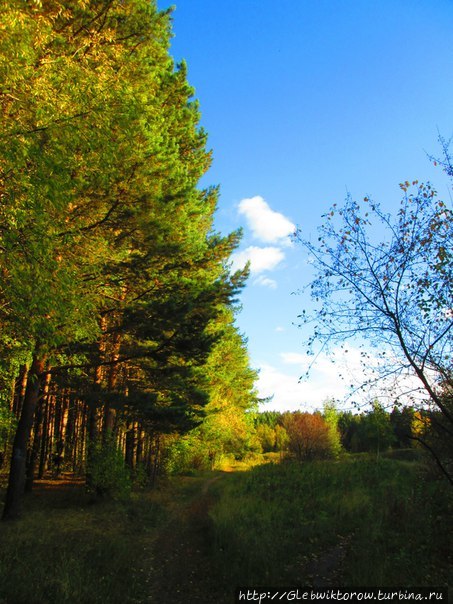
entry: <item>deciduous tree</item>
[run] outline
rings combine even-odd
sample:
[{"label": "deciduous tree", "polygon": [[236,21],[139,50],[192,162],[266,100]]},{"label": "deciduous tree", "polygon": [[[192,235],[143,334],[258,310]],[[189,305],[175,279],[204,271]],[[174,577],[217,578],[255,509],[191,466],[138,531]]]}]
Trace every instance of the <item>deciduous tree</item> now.
[{"label": "deciduous tree", "polygon": [[288,436],[288,443],[289,449],[296,457],[300,461],[310,461],[329,458],[333,456],[332,444],[329,433],[329,427],[322,417],[319,413],[297,412],[284,414],[282,421],[283,426]]},{"label": "deciduous tree", "polygon": [[[443,436],[451,441],[453,437],[453,410],[441,390],[452,387],[453,362],[453,217],[451,208],[439,198],[432,185],[415,182],[402,184],[403,197],[395,217],[385,213],[378,204],[368,197],[358,202],[349,197],[341,208],[335,204],[325,216],[325,222],[320,228],[317,242],[310,241],[299,229],[297,238],[309,252],[316,273],[311,285],[312,296],[321,306],[312,317],[303,311],[301,318],[306,322],[314,321],[315,326],[310,345],[319,342],[324,346],[353,341],[365,342],[362,354],[365,367],[370,353],[370,346],[374,346],[373,357],[379,357],[378,378],[391,378],[403,387],[407,376],[417,379],[411,381],[411,392],[404,392],[417,404],[427,405],[434,414],[440,413]],[[452,460],[439,455],[436,462],[453,485]],[[447,157],[445,167],[452,166]]]}]

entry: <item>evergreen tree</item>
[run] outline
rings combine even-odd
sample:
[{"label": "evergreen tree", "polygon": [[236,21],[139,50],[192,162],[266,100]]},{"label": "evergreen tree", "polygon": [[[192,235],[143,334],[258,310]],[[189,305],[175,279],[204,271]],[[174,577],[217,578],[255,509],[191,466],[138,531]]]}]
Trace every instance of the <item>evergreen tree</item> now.
[{"label": "evergreen tree", "polygon": [[[225,266],[241,235],[237,232],[223,238],[213,232],[213,216],[217,201],[217,189],[199,190],[196,185],[211,163],[204,132],[199,127],[199,111],[183,65],[176,67],[168,52],[170,35],[169,12],[159,12],[154,1],[142,0],[121,1],[27,2],[16,0],[1,5],[0,27],[9,35],[0,37],[0,75],[3,85],[0,101],[2,132],[0,139],[0,320],[2,340],[9,343],[2,360],[10,373],[24,360],[30,365],[13,452],[4,518],[16,518],[24,483],[26,452],[38,400],[44,393],[44,377],[51,374],[55,391],[63,387],[73,393],[75,420],[81,408],[83,435],[94,447],[98,431],[115,432],[123,421],[128,435],[140,435],[146,427],[151,440],[157,431],[187,430],[199,421],[212,388],[200,372],[221,336],[211,329],[242,287],[245,274],[230,275]],[[45,408],[36,426],[36,453],[39,448],[40,435],[51,415]],[[140,455],[129,437],[125,453]],[[58,394],[53,404],[66,406],[68,398]],[[57,431],[69,431],[62,418]]]}]

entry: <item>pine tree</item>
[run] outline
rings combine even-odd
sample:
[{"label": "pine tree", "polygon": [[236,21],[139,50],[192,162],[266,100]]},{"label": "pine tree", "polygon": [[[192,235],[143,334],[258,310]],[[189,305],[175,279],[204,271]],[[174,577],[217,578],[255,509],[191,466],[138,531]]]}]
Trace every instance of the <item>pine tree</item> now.
[{"label": "pine tree", "polygon": [[[241,236],[238,232],[222,238],[213,232],[213,216],[217,201],[217,189],[199,190],[196,185],[211,163],[204,132],[199,127],[199,112],[183,64],[176,68],[169,54],[170,16],[148,0],[48,2],[14,0],[1,6],[0,28],[9,35],[0,37],[1,116],[0,157],[0,322],[3,341],[10,343],[2,360],[10,373],[25,361],[30,367],[13,452],[5,518],[17,517],[25,478],[25,457],[35,412],[46,376],[51,375],[57,405],[68,400],[62,391],[70,392],[75,405],[70,423],[65,411],[57,429],[68,435],[75,466],[86,453],[85,438],[94,446],[99,432],[112,433],[122,420],[137,435],[147,430],[150,440],[157,431],[187,430],[199,421],[211,390],[201,372],[220,336],[211,329],[242,285],[244,274],[229,275],[226,265]],[[40,451],[40,473],[51,450],[48,434],[50,417],[44,407],[42,419],[36,425],[29,479]]]}]

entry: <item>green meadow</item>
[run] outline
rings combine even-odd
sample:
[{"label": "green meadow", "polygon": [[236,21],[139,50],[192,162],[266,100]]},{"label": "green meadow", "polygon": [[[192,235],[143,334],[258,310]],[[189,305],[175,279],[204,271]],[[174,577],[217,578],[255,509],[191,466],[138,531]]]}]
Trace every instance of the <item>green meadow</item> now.
[{"label": "green meadow", "polygon": [[184,602],[198,602],[215,593],[216,601],[231,602],[236,585],[289,585],[358,587],[363,586],[452,586],[451,520],[453,509],[453,496],[445,482],[430,477],[421,461],[356,455],[336,461],[265,463],[248,468],[245,464],[225,466],[228,471],[209,471],[167,479],[154,489],[137,491],[128,500],[93,502],[80,484],[43,483],[27,498],[24,519],[0,525],[0,602],[4,604],[72,602]]},{"label": "green meadow", "polygon": [[419,462],[364,456],[345,457],[342,461],[324,461],[300,464],[296,463],[268,464],[253,468],[250,472],[234,475],[224,487],[216,505],[211,511],[218,564],[231,583],[294,584],[321,586],[426,586],[452,583],[451,519],[453,499],[444,482],[428,479]]}]

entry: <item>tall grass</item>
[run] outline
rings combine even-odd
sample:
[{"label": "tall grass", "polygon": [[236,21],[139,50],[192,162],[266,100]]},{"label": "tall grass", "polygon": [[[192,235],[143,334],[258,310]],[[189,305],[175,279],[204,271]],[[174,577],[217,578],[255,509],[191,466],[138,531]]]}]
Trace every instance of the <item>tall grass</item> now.
[{"label": "tall grass", "polygon": [[378,460],[360,456],[345,459],[339,462],[289,463],[256,467],[251,472],[234,476],[211,513],[217,563],[225,581],[231,584],[247,583],[276,584],[326,584],[350,586],[416,586],[444,584],[453,580],[448,568],[451,563],[451,514],[453,510],[451,489],[442,483],[425,479],[419,463],[386,459]]},{"label": "tall grass", "polygon": [[0,524],[0,604],[54,604],[79,602],[85,604],[122,604],[128,602],[145,601],[145,588],[142,573],[146,563],[146,542],[152,540],[152,533],[162,516],[161,507],[142,494],[126,502],[107,501],[93,505],[82,490],[72,489],[67,493],[34,495],[22,520],[14,523]]},{"label": "tall grass", "polygon": [[205,473],[195,477],[177,477],[152,492],[135,493],[129,501],[105,501],[92,505],[82,488],[38,490],[28,498],[24,518],[16,523],[0,523],[0,604],[59,604],[79,602],[85,604],[134,604],[149,601],[149,582],[160,578],[153,570],[160,555],[156,544],[174,520],[192,509],[192,502],[209,494],[213,558],[205,560],[205,572],[222,582],[227,594],[237,584],[289,584],[353,586],[413,586],[453,584],[451,522],[453,505],[451,489],[436,480],[427,480],[419,462],[389,459],[372,460],[363,455],[334,462],[269,464],[255,467],[249,471]]}]

